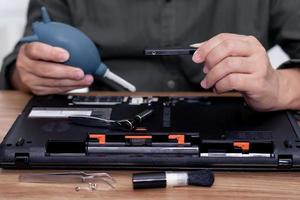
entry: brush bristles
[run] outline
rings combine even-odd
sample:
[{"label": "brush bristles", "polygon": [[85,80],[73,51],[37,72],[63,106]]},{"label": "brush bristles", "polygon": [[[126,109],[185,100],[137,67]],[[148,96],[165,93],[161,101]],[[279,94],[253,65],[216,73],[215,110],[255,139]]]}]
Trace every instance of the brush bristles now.
[{"label": "brush bristles", "polygon": [[202,186],[209,187],[213,185],[214,181],[214,175],[211,170],[201,170],[197,171],[192,171],[188,172],[188,184],[191,185],[198,186]]}]

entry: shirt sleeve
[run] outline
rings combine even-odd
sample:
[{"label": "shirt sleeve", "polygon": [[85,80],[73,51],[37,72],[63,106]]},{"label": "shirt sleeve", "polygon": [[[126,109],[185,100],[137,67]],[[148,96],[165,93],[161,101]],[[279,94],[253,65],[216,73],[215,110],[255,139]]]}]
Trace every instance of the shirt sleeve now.
[{"label": "shirt sleeve", "polygon": [[[32,31],[31,26],[33,22],[41,20],[41,7],[45,6],[47,9],[51,18],[51,19],[65,23],[72,24],[72,19],[68,5],[68,2],[65,0],[30,0],[28,9],[27,13],[27,21],[24,32],[24,36],[31,35]],[[13,89],[10,82],[11,76],[13,71],[15,67],[15,64],[21,43],[17,43],[13,51],[3,60],[3,64],[1,69],[0,78],[0,89]]]},{"label": "shirt sleeve", "polygon": [[270,36],[269,40],[272,41],[272,45],[279,44],[286,53],[293,59],[300,58],[300,0],[272,0],[270,6],[270,29]]}]

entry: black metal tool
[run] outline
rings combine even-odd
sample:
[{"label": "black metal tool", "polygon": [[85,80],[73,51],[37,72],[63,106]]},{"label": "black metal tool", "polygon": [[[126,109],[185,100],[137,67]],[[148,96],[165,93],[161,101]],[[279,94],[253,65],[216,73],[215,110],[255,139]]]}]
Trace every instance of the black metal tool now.
[{"label": "black metal tool", "polygon": [[112,120],[103,118],[85,115],[75,115],[68,117],[71,123],[72,123],[84,126],[103,127],[118,129],[127,130],[133,130],[138,126],[147,118],[151,115],[152,115],[153,111],[152,109],[148,109],[136,115],[131,119]]},{"label": "black metal tool", "polygon": [[184,55],[193,55],[197,49],[195,48],[174,48],[170,49],[146,49],[144,50],[144,54],[147,56],[167,56]]}]

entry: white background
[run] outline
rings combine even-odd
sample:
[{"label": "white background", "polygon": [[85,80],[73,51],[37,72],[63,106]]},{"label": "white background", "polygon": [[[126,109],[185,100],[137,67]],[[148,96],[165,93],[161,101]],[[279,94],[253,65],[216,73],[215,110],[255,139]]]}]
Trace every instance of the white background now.
[{"label": "white background", "polygon": [[28,0],[0,0],[0,63],[2,66],[2,60],[13,48],[16,42],[21,36],[23,32],[25,22],[28,3]]},{"label": "white background", "polygon": [[[21,36],[23,32],[26,17],[28,2],[28,0],[0,0],[0,67],[2,64],[2,60],[13,48],[16,42]],[[279,47],[277,47],[272,49],[269,53],[273,67],[276,67],[284,61],[289,58],[283,53]]]}]

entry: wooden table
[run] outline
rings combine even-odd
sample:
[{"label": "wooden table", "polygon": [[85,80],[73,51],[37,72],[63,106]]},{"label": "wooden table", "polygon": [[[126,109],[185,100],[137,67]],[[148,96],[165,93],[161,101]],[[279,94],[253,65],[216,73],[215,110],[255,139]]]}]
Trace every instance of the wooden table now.
[{"label": "wooden table", "polygon": [[[50,170],[0,170],[0,199],[68,199],[79,199],[83,198],[92,199],[152,199],[215,199],[213,200],[223,199],[300,199],[300,173],[296,172],[215,172],[215,183],[212,188],[194,187],[188,187],[161,189],[142,190],[136,191],[132,190],[131,177],[132,171],[108,171],[117,181],[116,189],[112,190],[105,187],[99,191],[92,192],[83,188],[79,191],[75,191],[75,185],[71,184],[48,184],[22,183],[18,181],[19,174],[28,173],[41,173],[54,172]],[[30,98],[30,96],[17,92],[0,92],[0,142],[18,115],[22,110],[26,103]]]}]

